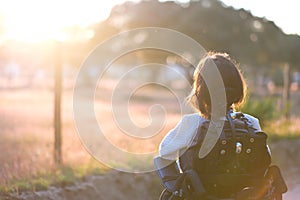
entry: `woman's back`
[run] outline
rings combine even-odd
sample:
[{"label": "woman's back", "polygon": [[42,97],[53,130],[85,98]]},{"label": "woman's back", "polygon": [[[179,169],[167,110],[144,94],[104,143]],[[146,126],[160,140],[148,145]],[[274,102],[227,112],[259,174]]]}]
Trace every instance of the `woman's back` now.
[{"label": "woman's back", "polygon": [[[194,73],[194,81],[192,86],[192,90],[188,98],[188,102],[193,106],[197,113],[184,116],[174,129],[167,134],[162,141],[159,148],[160,158],[168,160],[172,163],[179,160],[183,173],[179,174],[180,180],[183,179],[182,186],[186,186],[185,190],[190,190],[193,186],[197,187],[201,191],[198,195],[205,193],[214,194],[214,187],[219,188],[215,193],[223,191],[224,196],[231,195],[232,191],[237,192],[234,188],[228,192],[221,189],[226,185],[228,186],[227,191],[234,186],[229,183],[235,184],[240,181],[229,181],[233,177],[245,175],[254,177],[267,182],[273,178],[273,174],[269,176],[270,153],[266,144],[266,135],[261,130],[258,119],[250,115],[242,114],[245,126],[235,129],[235,123],[239,124],[238,120],[233,120],[237,114],[232,110],[237,110],[245,100],[247,90],[247,86],[242,74],[239,70],[237,65],[227,54],[217,53],[208,53],[199,63]],[[281,176],[276,176],[281,184],[285,186],[284,182]],[[284,192],[286,187],[282,187],[278,192],[279,196]],[[247,186],[246,182],[240,185],[241,189]],[[256,184],[250,184],[249,187],[255,186],[260,189]],[[253,175],[257,172],[261,172],[259,176]],[[206,130],[202,130],[204,123]],[[221,183],[222,187],[216,187]],[[178,192],[176,187],[174,194]],[[228,129],[228,123],[231,127]],[[238,178],[235,180],[243,180],[239,178]]]}]

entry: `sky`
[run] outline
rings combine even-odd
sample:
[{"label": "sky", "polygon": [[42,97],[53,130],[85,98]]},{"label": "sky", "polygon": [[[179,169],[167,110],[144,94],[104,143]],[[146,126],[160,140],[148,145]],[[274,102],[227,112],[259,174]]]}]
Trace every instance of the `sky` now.
[{"label": "sky", "polygon": [[253,15],[260,17],[264,17],[270,21],[274,21],[276,25],[282,29],[286,34],[296,34],[300,35],[300,25],[299,21],[300,17],[299,5],[299,1],[295,0],[222,0],[226,5],[230,5],[236,8],[243,8],[247,10],[250,10]]},{"label": "sky", "polygon": [[[2,34],[2,39],[14,39],[28,41],[36,41],[45,40],[58,35],[60,30],[67,26],[77,25],[83,27],[87,26],[105,19],[109,16],[110,11],[113,6],[124,2],[126,0],[79,0],[75,1],[71,0],[28,0],[24,1],[20,0],[0,0],[0,21],[3,27],[0,27],[1,28],[7,31],[5,35]],[[300,19],[300,13],[298,10],[297,0],[221,0],[226,4],[238,8],[243,8],[251,11],[252,14],[259,17],[264,17],[271,21],[274,21],[276,25],[280,27],[287,34],[300,34],[300,23],[298,23],[298,19]],[[182,2],[187,2],[190,0],[176,0]],[[140,0],[130,0],[137,2]]]},{"label": "sky", "polygon": [[108,17],[111,9],[114,5],[125,1],[123,0],[109,0],[105,1],[99,0],[78,0],[76,1],[70,0],[7,0],[0,0],[0,21],[3,25],[7,33],[3,36],[7,39],[14,39],[32,42],[37,41],[51,39],[54,37],[59,37],[60,32],[64,27],[76,25],[84,27],[103,20]]}]

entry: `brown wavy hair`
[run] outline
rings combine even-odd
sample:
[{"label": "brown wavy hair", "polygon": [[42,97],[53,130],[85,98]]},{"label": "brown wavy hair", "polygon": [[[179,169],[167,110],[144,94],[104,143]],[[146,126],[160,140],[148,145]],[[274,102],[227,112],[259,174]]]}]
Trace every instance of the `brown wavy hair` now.
[{"label": "brown wavy hair", "polygon": [[215,65],[219,71],[222,78],[224,84],[226,97],[226,101],[227,105],[225,105],[228,111],[230,108],[237,109],[243,104],[246,98],[247,92],[247,86],[244,78],[241,72],[240,72],[238,64],[225,53],[213,52],[208,52],[200,61],[194,72],[194,81],[192,86],[192,90],[187,100],[202,116],[206,118],[210,118],[211,112],[211,97],[206,83],[201,73],[204,67],[209,67],[213,61]]}]

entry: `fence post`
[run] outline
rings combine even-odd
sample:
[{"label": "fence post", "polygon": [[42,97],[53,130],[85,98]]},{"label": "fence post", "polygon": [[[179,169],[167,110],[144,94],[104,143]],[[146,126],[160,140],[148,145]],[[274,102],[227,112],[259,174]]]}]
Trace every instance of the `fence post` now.
[{"label": "fence post", "polygon": [[62,164],[62,146],[61,125],[61,108],[62,88],[62,72],[61,51],[61,42],[57,41],[55,45],[55,60],[56,60],[54,68],[55,68],[54,79],[54,161],[56,165],[58,165]]},{"label": "fence post", "polygon": [[289,119],[290,115],[289,111],[290,103],[290,67],[288,63],[286,63],[284,64],[283,75],[283,104],[284,114],[286,119]]}]

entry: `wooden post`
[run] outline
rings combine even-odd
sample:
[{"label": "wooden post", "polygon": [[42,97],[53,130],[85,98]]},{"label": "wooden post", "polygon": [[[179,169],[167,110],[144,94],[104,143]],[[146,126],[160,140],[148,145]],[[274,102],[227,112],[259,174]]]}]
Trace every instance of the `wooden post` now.
[{"label": "wooden post", "polygon": [[286,119],[289,119],[290,115],[289,111],[290,97],[290,67],[288,63],[286,63],[285,65],[284,63],[283,76],[283,104],[284,114]]},{"label": "wooden post", "polygon": [[56,42],[55,50],[55,57],[56,63],[55,61],[54,86],[54,161],[56,165],[58,165],[62,164],[62,145],[61,124],[61,108],[62,88],[62,72],[61,51],[61,42]]}]

